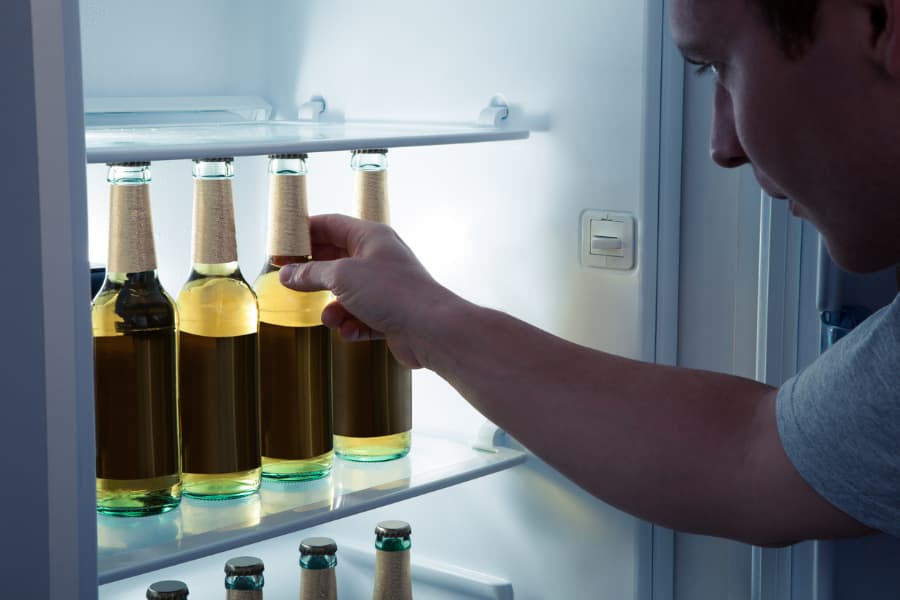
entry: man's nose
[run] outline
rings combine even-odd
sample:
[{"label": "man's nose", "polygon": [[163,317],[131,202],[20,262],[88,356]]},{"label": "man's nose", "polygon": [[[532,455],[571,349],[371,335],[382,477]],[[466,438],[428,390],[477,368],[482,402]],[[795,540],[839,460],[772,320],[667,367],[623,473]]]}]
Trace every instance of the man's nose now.
[{"label": "man's nose", "polygon": [[732,100],[728,91],[718,82],[716,86],[713,104],[712,129],[710,145],[711,157],[715,163],[726,168],[733,168],[738,167],[749,162],[737,134],[734,121],[734,113]]}]

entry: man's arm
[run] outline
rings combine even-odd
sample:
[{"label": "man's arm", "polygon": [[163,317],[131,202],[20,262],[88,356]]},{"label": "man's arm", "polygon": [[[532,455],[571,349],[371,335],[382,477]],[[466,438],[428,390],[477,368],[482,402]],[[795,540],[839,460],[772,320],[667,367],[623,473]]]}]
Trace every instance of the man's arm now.
[{"label": "man's arm", "polygon": [[798,474],[783,451],[775,421],[775,389],[750,380],[721,374],[643,363],[592,350],[555,337],[507,315],[471,304],[435,283],[391,229],[337,215],[312,218],[316,258],[334,259],[283,270],[282,282],[296,289],[332,289],[338,301],[323,313],[323,321],[352,339],[385,336],[396,356],[411,367],[428,367],[444,377],[476,408],[573,481],[601,499],[628,512],[675,529],[728,537],[761,545],[781,545],[802,539],[861,535],[870,531],[826,502]]}]

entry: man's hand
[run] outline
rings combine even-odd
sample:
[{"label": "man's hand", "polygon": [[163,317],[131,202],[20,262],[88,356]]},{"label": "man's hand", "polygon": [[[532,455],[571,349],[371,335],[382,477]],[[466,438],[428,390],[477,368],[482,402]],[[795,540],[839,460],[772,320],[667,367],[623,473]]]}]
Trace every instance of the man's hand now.
[{"label": "man's hand", "polygon": [[429,312],[433,312],[436,304],[451,301],[457,297],[434,281],[412,252],[393,230],[385,225],[332,214],[311,217],[310,224],[314,260],[308,263],[284,266],[280,272],[280,280],[285,286],[299,291],[330,290],[337,300],[325,308],[322,315],[323,323],[330,328],[339,330],[343,338],[349,340],[386,339],[391,350],[400,362],[412,368],[423,367],[423,358],[413,343]]},{"label": "man's hand", "polygon": [[638,362],[573,344],[504,314],[469,303],[437,284],[390,227],[334,214],[311,219],[314,262],[282,268],[281,281],[290,288],[304,291],[329,289],[338,299],[323,311],[323,322],[351,340],[385,336],[396,357],[407,366],[431,368],[449,382],[478,410],[580,486],[605,501],[638,516],[675,529],[729,537],[761,545],[779,545],[802,539],[862,535],[870,530],[829,504],[803,480],[784,452],[775,422],[776,389],[734,376]]}]

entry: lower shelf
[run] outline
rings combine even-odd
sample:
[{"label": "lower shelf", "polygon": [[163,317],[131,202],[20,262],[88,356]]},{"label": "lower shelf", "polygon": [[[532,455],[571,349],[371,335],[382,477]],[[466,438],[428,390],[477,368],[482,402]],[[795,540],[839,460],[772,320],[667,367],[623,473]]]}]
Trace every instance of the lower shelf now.
[{"label": "lower shelf", "polygon": [[316,481],[296,483],[264,482],[259,493],[249,497],[226,501],[206,501],[184,498],[179,508],[163,515],[138,518],[123,518],[98,515],[98,583],[104,584],[296,531],[457,484],[512,467],[525,461],[525,453],[505,448],[475,449],[460,442],[413,433],[411,454],[401,459],[384,463],[355,463],[336,459],[332,475]]}]

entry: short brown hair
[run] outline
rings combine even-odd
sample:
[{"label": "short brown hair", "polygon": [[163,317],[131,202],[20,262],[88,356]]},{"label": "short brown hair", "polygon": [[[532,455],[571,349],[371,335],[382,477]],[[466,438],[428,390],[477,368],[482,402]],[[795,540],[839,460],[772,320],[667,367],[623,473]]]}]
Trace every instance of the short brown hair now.
[{"label": "short brown hair", "polygon": [[800,54],[805,46],[813,40],[816,14],[821,0],[750,0],[751,4],[755,6],[764,22],[773,32],[787,55],[792,57]]}]

